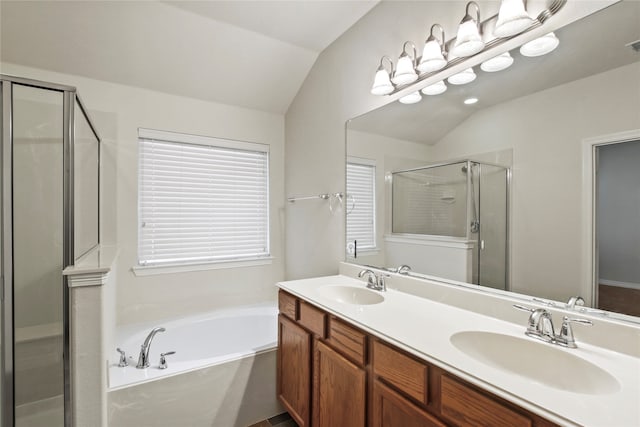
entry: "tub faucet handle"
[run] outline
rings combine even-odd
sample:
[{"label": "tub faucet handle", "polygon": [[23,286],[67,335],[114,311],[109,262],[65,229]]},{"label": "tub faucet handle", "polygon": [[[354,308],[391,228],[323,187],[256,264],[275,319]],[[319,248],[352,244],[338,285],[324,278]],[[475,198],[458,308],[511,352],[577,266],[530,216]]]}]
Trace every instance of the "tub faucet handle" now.
[{"label": "tub faucet handle", "polygon": [[175,351],[171,351],[169,352],[161,353],[160,356],[159,369],[166,369],[168,366],[165,356],[167,356],[172,355],[176,353]]},{"label": "tub faucet handle", "polygon": [[128,366],[128,362],[126,356],[125,351],[124,351],[119,348],[115,349],[120,353],[120,357],[118,365],[118,367],[124,367]]}]

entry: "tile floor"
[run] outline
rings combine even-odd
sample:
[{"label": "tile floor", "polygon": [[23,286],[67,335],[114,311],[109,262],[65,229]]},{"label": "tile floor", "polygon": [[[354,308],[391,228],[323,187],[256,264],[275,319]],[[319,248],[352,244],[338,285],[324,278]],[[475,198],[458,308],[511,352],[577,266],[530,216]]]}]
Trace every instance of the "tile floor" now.
[{"label": "tile floor", "polygon": [[248,427],[298,427],[297,422],[293,421],[288,413],[284,413],[279,415],[252,425]]}]

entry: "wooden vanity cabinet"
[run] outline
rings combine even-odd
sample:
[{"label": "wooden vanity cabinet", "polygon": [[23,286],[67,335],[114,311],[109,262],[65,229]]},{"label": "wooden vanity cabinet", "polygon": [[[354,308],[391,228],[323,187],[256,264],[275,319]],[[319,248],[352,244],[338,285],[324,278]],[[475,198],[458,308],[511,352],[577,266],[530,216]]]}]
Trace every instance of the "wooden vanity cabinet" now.
[{"label": "wooden vanity cabinet", "polygon": [[278,398],[300,427],[443,427],[447,426],[528,427],[550,427],[556,425],[516,405],[481,389],[380,339],[370,336],[346,322],[331,315],[316,307],[280,290],[279,301]]},{"label": "wooden vanity cabinet", "polygon": [[366,370],[358,366],[321,341],[316,341],[314,353],[313,394],[313,426],[322,427],[348,426],[353,427],[366,427],[366,380],[367,374]]},{"label": "wooden vanity cabinet", "polygon": [[279,323],[277,369],[277,394],[281,403],[300,427],[310,427],[311,401],[311,363],[312,335],[284,315],[280,314],[278,318]]}]

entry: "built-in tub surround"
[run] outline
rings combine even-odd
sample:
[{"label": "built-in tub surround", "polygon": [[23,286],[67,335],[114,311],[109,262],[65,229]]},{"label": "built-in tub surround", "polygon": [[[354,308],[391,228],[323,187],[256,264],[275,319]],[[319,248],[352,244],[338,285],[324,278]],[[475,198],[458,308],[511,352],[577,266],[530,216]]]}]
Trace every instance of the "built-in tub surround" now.
[{"label": "built-in tub surround", "polygon": [[[528,314],[512,308],[513,304],[523,302],[514,298],[490,295],[472,290],[391,274],[386,281],[388,290],[383,295],[384,300],[373,304],[351,304],[343,302],[320,290],[326,285],[365,287],[364,281],[343,275],[279,283],[279,287],[353,324],[358,327],[474,384],[560,425],[619,426],[631,426],[640,424],[640,410],[637,406],[640,396],[640,385],[637,380],[640,371],[639,326],[627,325],[606,319],[558,310],[551,310],[557,329],[562,319],[562,314],[569,314],[573,317],[588,317],[595,324],[588,328],[574,327],[578,349],[568,349],[543,343],[525,336]],[[532,343],[540,346],[540,363],[554,364],[548,368],[562,374],[562,360],[578,360],[586,366],[595,366],[597,380],[604,380],[605,386],[598,387],[576,380],[576,387],[565,387],[563,381],[556,383],[547,377],[538,381],[531,378],[532,372],[517,373],[504,367],[509,364],[492,363],[470,352],[457,334],[471,331],[498,336],[518,348],[523,340],[526,349],[537,348],[526,345]],[[341,272],[350,274],[362,268],[342,263]],[[529,362],[536,363],[536,355],[528,354]],[[555,358],[557,352],[567,356]],[[610,336],[599,341],[601,334]],[[618,342],[618,346],[608,346],[613,342]],[[602,346],[592,345],[598,341]]]},{"label": "built-in tub surround", "polygon": [[[122,327],[117,333],[116,345],[127,354],[128,367],[119,367],[119,354],[113,349],[109,365],[109,425],[120,426],[138,425],[171,426],[187,424],[191,426],[245,426],[281,413],[282,409],[276,399],[275,366],[277,339],[277,309],[272,305],[257,305],[199,314],[191,317]],[[163,327],[165,331],[154,335],[149,354],[150,367],[143,369],[136,368],[140,346],[153,327]],[[166,356],[167,369],[159,369],[160,355],[171,351],[176,353]]]}]

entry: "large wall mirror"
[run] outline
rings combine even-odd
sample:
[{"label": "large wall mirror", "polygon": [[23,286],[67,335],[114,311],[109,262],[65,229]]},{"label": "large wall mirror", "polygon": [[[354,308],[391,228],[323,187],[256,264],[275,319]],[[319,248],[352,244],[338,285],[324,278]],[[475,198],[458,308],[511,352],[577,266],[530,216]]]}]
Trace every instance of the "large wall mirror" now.
[{"label": "large wall mirror", "polygon": [[[511,67],[499,72],[485,72],[474,66],[477,77],[470,85],[448,85],[447,91],[410,105],[393,102],[347,122],[347,170],[346,261],[396,271],[403,263],[411,274],[432,276],[562,302],[580,294],[589,306],[640,317],[640,152],[640,43],[632,44],[640,39],[640,1],[621,1],[555,31],[560,43],[551,54],[524,58],[516,48],[510,52],[515,61]],[[594,255],[588,248],[592,234],[598,243]]]}]

